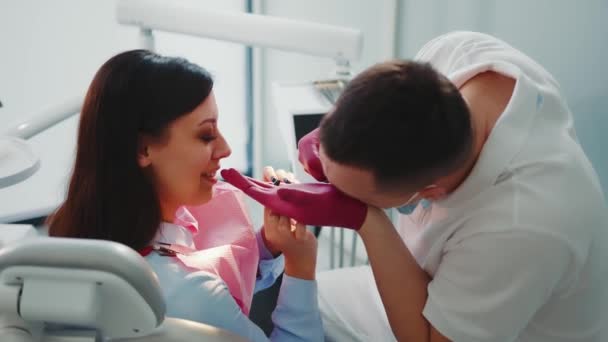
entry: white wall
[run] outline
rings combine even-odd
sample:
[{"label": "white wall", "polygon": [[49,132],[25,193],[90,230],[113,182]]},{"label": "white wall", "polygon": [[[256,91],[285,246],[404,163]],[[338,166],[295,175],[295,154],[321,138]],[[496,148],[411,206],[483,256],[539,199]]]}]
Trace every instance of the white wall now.
[{"label": "white wall", "polygon": [[[5,105],[0,111],[0,127],[22,120],[39,109],[58,102],[74,94],[84,93],[97,69],[110,57],[120,51],[137,48],[137,28],[118,25],[115,19],[115,0],[0,0],[0,100]],[[157,51],[164,54],[183,56],[207,68],[215,76],[215,91],[220,112],[220,125],[233,149],[233,156],[223,165],[244,169],[246,165],[246,153],[245,144],[247,138],[245,116],[245,62],[244,47],[239,45],[170,34],[157,33]],[[200,0],[201,5],[225,10],[244,11],[245,0]]]},{"label": "white wall", "polygon": [[405,24],[400,30],[399,56],[411,58],[422,44],[434,36],[446,31],[464,29],[481,31],[495,35],[523,51],[538,61],[554,75],[560,83],[567,98],[572,106],[577,106],[588,98],[605,94],[608,86],[608,70],[605,64],[608,59],[608,24],[605,20],[608,15],[608,1],[604,0],[572,1],[568,0],[542,0],[530,1],[522,0],[500,1],[474,0],[461,0],[457,2],[446,0],[427,1],[407,1],[401,12],[400,17]]},{"label": "white wall", "polygon": [[555,76],[573,113],[579,138],[600,176],[606,194],[608,189],[608,154],[601,148],[608,145],[605,133],[608,129],[608,24],[608,0],[573,1],[569,0],[512,0],[508,1],[466,0],[453,1],[445,0],[419,1],[404,1],[399,15],[400,23],[398,42],[399,57],[411,58],[426,41],[439,34],[452,30],[475,30],[495,35],[521,50],[536,60]]}]

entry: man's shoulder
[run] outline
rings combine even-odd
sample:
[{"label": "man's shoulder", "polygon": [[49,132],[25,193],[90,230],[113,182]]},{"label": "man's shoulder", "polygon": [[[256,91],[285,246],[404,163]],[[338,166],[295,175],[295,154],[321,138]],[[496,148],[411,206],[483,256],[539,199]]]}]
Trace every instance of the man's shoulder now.
[{"label": "man's shoulder", "polygon": [[432,64],[441,58],[457,53],[466,51],[472,45],[482,42],[501,42],[499,39],[490,35],[478,32],[468,31],[452,31],[436,37],[427,42],[419,51],[414,58],[416,61],[429,62]]},{"label": "man's shoulder", "polygon": [[608,227],[608,218],[605,201],[601,194],[601,189],[597,189],[592,182],[566,166],[555,165],[552,160],[521,165],[516,169],[506,169],[499,177],[496,183],[481,193],[468,204],[468,211],[463,212],[469,217],[455,234],[462,237],[486,233],[490,237],[502,237],[509,236],[524,239],[528,237],[542,236],[549,240],[575,250],[579,256],[585,254],[594,239],[606,239],[605,227]]}]

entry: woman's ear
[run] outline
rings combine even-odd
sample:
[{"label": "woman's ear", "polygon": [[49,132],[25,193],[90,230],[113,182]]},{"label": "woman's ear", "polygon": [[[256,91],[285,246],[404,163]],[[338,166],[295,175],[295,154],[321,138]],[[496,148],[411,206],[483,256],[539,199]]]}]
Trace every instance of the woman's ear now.
[{"label": "woman's ear", "polygon": [[138,164],[141,168],[145,168],[147,167],[151,164],[151,160],[150,156],[148,152],[149,148],[149,140],[147,137],[141,136],[138,138],[138,142],[137,155]]}]

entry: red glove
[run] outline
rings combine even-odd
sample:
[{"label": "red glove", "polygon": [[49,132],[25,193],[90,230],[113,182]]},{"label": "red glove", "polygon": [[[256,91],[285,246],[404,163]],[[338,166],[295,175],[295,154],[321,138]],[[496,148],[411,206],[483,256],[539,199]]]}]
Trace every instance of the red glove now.
[{"label": "red glove", "polygon": [[259,181],[242,175],[234,169],[221,170],[222,177],[227,181],[261,204],[277,214],[291,218],[303,224],[321,226],[331,226],[349,228],[356,230],[360,229],[365,220],[367,213],[367,205],[342,193],[332,185],[327,183],[287,184],[277,186]]},{"label": "red glove", "polygon": [[298,143],[298,148],[299,154],[298,158],[303,167],[306,172],[319,181],[327,182],[319,157],[319,148],[320,144],[319,135],[319,128],[317,128],[300,139]]}]

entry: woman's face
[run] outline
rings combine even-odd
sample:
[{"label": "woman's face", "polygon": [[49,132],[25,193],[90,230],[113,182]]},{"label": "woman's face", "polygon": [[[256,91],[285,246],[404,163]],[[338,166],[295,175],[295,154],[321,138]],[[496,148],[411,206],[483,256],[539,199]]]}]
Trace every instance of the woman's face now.
[{"label": "woman's face", "polygon": [[216,174],[220,167],[220,160],[227,157],[231,154],[230,148],[217,127],[218,117],[218,111],[213,91],[207,98],[191,112],[176,119],[167,127],[162,139],[146,137],[142,137],[140,146],[139,159],[140,166],[149,169],[161,206],[163,220],[172,221],[177,207],[184,205],[197,205],[202,204],[210,200],[212,195],[212,188],[217,181]]}]

